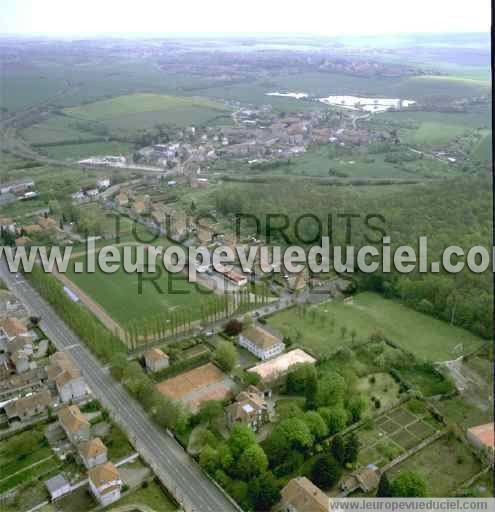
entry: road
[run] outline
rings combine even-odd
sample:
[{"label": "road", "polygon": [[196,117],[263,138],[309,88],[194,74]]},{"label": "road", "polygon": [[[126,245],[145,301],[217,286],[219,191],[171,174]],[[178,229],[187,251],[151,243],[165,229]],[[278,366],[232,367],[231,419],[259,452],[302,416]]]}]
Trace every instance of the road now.
[{"label": "road", "polygon": [[156,426],[144,411],[110,375],[100,364],[79,339],[65,324],[22,276],[10,273],[4,260],[0,260],[0,277],[25,305],[32,315],[41,317],[41,327],[59,351],[69,351],[83,374],[94,395],[108,410],[117,423],[123,428],[136,449],[182,506],[186,512],[226,512],[239,510],[207,477],[176,441]]}]

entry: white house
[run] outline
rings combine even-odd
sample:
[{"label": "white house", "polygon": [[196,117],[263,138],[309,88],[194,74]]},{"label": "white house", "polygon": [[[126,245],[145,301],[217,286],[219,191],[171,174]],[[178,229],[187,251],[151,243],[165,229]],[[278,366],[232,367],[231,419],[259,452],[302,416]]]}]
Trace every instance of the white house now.
[{"label": "white house", "polygon": [[90,433],[91,427],[89,422],[77,406],[72,405],[64,408],[58,412],[58,416],[60,425],[72,443],[76,445],[81,442],[88,441],[90,438]]},{"label": "white house", "polygon": [[51,502],[62,496],[71,492],[71,485],[62,474],[59,474],[45,481],[45,485],[50,495]]},{"label": "white house", "polygon": [[279,338],[262,327],[258,325],[255,325],[243,331],[239,336],[239,345],[245,348],[257,357],[262,360],[270,358],[280,354],[284,351],[285,347],[284,343]]},{"label": "white house", "polygon": [[156,372],[168,367],[169,365],[169,359],[168,355],[161,350],[157,348],[153,348],[148,350],[144,353],[144,358],[147,369],[152,372]]},{"label": "white house", "polygon": [[106,177],[104,178],[98,179],[96,183],[98,189],[105,189],[110,187],[110,179]]},{"label": "white house", "polygon": [[67,403],[73,400],[77,400],[84,397],[87,390],[86,385],[81,373],[68,353],[64,352],[57,352],[50,357],[50,365],[47,369],[48,380],[49,384],[55,387],[63,403]]},{"label": "white house", "polygon": [[101,464],[105,464],[107,461],[108,452],[107,448],[99,437],[97,437],[87,441],[81,443],[78,448],[82,460],[86,468],[89,469]]},{"label": "white house", "polygon": [[118,469],[110,462],[98,465],[90,469],[88,473],[90,488],[93,494],[101,506],[106,506],[116,501],[120,498],[122,483]]}]

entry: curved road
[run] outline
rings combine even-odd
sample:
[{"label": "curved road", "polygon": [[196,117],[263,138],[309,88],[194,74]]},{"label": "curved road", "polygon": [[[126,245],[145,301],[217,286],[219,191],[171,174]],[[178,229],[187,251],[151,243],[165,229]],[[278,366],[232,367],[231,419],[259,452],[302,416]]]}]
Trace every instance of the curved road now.
[{"label": "curved road", "polygon": [[0,276],[5,283],[27,307],[31,314],[41,317],[41,326],[58,350],[69,351],[83,374],[94,395],[109,411],[118,424],[122,427],[137,450],[155,472],[158,477],[187,512],[226,512],[239,510],[216,485],[211,482],[197,465],[174,439],[156,426],[140,407],[100,364],[79,339],[65,324],[22,276],[10,273],[3,258],[0,262]]}]

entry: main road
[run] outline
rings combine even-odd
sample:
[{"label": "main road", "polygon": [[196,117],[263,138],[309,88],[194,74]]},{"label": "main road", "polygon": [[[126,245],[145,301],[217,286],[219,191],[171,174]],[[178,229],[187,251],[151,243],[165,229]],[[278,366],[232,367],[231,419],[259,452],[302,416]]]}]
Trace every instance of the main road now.
[{"label": "main road", "polygon": [[175,497],[186,512],[232,512],[240,510],[202,471],[177,442],[174,438],[156,426],[143,410],[112,377],[76,336],[32,287],[21,274],[15,274],[10,272],[3,257],[0,261],[0,277],[24,304],[31,314],[41,318],[40,326],[59,351],[66,351],[70,353],[82,372],[95,397],[107,408],[111,415],[126,433],[138,452],[153,469],[160,480]]}]

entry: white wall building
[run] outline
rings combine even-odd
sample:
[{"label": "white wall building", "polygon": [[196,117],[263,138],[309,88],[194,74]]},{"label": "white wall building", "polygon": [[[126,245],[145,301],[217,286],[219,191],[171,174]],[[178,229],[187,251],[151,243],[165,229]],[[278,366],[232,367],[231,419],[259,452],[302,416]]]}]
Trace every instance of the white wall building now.
[{"label": "white wall building", "polygon": [[245,348],[257,357],[262,360],[270,358],[280,354],[284,351],[285,347],[284,343],[279,338],[262,327],[257,325],[244,330],[239,336],[239,345]]}]

